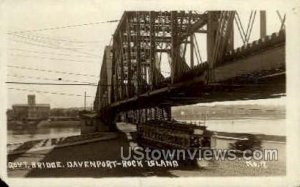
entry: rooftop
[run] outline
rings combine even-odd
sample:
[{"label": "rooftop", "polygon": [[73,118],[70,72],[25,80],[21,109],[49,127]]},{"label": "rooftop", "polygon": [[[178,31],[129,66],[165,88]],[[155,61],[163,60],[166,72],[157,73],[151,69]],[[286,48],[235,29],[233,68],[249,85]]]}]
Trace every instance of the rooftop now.
[{"label": "rooftop", "polygon": [[11,106],[16,107],[27,107],[31,106],[40,107],[50,107],[50,104],[37,104],[33,105],[23,104],[15,104]]}]

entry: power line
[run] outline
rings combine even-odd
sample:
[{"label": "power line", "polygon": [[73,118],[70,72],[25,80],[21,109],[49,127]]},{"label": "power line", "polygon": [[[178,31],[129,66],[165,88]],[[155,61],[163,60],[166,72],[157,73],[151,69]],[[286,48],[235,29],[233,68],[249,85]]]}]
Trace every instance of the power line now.
[{"label": "power line", "polygon": [[50,30],[54,30],[70,28],[79,27],[83,26],[96,25],[106,23],[114,23],[120,21],[118,20],[107,20],[109,21],[105,21],[89,23],[73,25],[69,25],[63,26],[53,27],[38,29],[26,30],[16,31],[5,33],[7,34],[24,33],[33,32],[37,32]]},{"label": "power line", "polygon": [[[94,45],[89,47],[90,46],[86,46],[91,44],[85,43],[87,44],[82,43],[78,45],[79,44],[74,43],[64,43],[61,41],[53,41],[52,39],[52,41],[48,39],[49,40],[41,39],[37,38],[39,37],[35,37],[31,35],[31,37],[27,35],[17,34],[12,34],[9,36],[14,37],[16,37],[21,38],[27,40],[33,41],[39,43],[51,45],[53,47],[60,47],[61,44],[64,44],[71,45],[73,49],[83,48],[87,48],[87,47],[91,48],[92,47],[94,48],[95,43]],[[73,45],[75,44],[75,46]]]},{"label": "power line", "polygon": [[57,83],[49,83],[33,82],[6,82],[4,83],[11,84],[17,84],[32,85],[51,85],[66,86],[99,86],[96,84],[78,84],[77,82],[77,84]]},{"label": "power line", "polygon": [[[97,41],[85,41],[73,40],[69,40],[57,38],[55,38],[47,36],[35,35],[37,34],[33,35],[31,34],[27,35],[29,34],[23,35],[25,34],[21,35],[21,36],[25,36],[23,37],[28,36],[26,37],[30,36],[34,38],[38,38],[50,40],[61,42],[77,43],[84,44],[84,43],[89,44],[97,43],[101,43],[105,40]],[[16,37],[16,34],[12,34],[10,35],[15,35]]]},{"label": "power line", "polygon": [[[54,46],[53,44],[49,44],[52,46],[46,45],[39,45],[35,43],[28,42],[21,41],[23,43],[40,47],[43,47],[55,49],[57,50],[57,48],[73,51],[95,57],[97,58],[101,56],[97,55],[93,55],[89,53],[70,48],[63,48],[59,46]],[[53,58],[37,56],[27,56],[19,54],[13,54],[13,56],[20,56],[30,58],[34,58],[47,59],[52,60],[67,61],[82,62],[84,61],[69,59],[65,59]],[[26,38],[25,36],[25,39],[33,40],[32,38]],[[34,40],[34,42],[42,43],[40,41],[36,41]],[[90,63],[95,63],[93,62],[89,62],[85,61],[83,62]],[[41,52],[36,52],[35,50],[35,53],[39,53]],[[19,41],[14,41],[17,42],[21,42]],[[64,55],[67,56],[71,56],[69,55]],[[24,38],[21,36],[20,36],[20,37]]]},{"label": "power line", "polygon": [[40,86],[47,85],[58,85],[58,86],[62,85],[77,86],[101,86],[103,87],[112,86],[107,84],[102,84],[86,83],[79,83],[75,84],[65,83],[53,83],[37,82],[18,82],[12,81],[8,81],[4,83],[11,84],[17,84],[32,85],[42,85]]},{"label": "power line", "polygon": [[[95,64],[98,62],[91,62],[79,60],[69,59],[55,58],[51,57],[39,56],[32,56],[28,55],[16,54],[11,54],[9,55],[19,57],[34,58],[45,59],[57,61],[69,61],[85,63],[91,63]],[[32,46],[32,43],[28,43],[31,44]],[[36,45],[35,43],[34,45]],[[48,45],[47,47],[49,47]],[[37,52],[36,50],[35,52]]]},{"label": "power line", "polygon": [[68,82],[79,83],[92,84],[96,84],[98,83],[83,82],[74,80],[64,79],[61,80],[57,79],[52,79],[40,77],[31,76],[19,75],[8,75],[10,74],[6,75],[10,77],[21,78],[26,78],[38,80],[44,80],[59,81]]},{"label": "power line", "polygon": [[7,66],[7,67],[19,69],[31,70],[36,71],[47,72],[51,73],[64,74],[71,75],[82,76],[93,77],[97,78],[100,76],[88,74],[75,73],[71,72],[60,71],[45,69],[41,69],[29,67],[22,66],[8,65]]},{"label": "power line", "polygon": [[86,63],[97,64],[97,62],[85,61],[76,60],[70,59],[66,59],[54,58],[50,57],[36,56],[27,55],[17,54],[13,54],[11,53],[8,55],[13,56],[19,57],[32,58],[45,59],[57,61],[66,61]]},{"label": "power line", "polygon": [[[68,96],[73,96],[82,97],[85,95],[75,94],[70,93],[58,92],[52,92],[37,90],[25,89],[15,88],[9,87],[11,88],[7,88],[10,90],[23,91],[29,92],[42,93],[57,95]],[[89,97],[96,98],[95,96],[88,96],[88,95],[85,97]]]},{"label": "power line", "polygon": [[80,55],[63,54],[61,53],[53,53],[41,51],[28,50],[16,48],[11,48],[7,50],[18,51],[19,51],[31,53],[44,54],[54,55],[63,56],[77,57],[88,58],[95,58],[95,57]]},{"label": "power line", "polygon": [[[58,46],[54,46],[44,45],[39,44],[26,41],[12,40],[10,40],[14,42],[21,43],[33,46],[41,47],[45,48],[49,48],[57,50],[61,49],[70,51],[78,53],[84,54],[95,57],[99,57],[99,55],[91,54],[83,51],[79,51],[75,49],[70,48],[66,48]],[[39,43],[41,43],[40,41]]]}]

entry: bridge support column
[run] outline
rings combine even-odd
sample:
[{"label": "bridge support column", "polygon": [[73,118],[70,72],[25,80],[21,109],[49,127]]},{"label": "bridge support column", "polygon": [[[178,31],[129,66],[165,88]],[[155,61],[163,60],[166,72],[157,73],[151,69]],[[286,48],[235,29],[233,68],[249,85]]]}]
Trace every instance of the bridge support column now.
[{"label": "bridge support column", "polygon": [[100,119],[101,123],[102,123],[109,127],[109,131],[115,131],[117,130],[116,123],[116,114],[114,110],[105,110],[100,113]]},{"label": "bridge support column", "polygon": [[220,12],[218,11],[210,11],[208,12],[207,31],[207,61],[209,65],[209,69],[208,73],[207,80],[208,81],[212,79],[212,75],[213,63],[212,65],[213,57],[213,52],[215,45],[216,37],[218,29],[218,19],[220,15]]},{"label": "bridge support column", "polygon": [[131,40],[130,23],[130,19],[127,14],[127,20],[126,18],[127,23],[126,26],[127,42],[127,52],[126,50],[127,56],[127,96],[128,98],[132,96],[132,80],[131,82],[132,77],[131,56]]},{"label": "bridge support column", "polygon": [[156,79],[154,71],[155,65],[155,48],[156,50],[155,41],[155,29],[154,24],[155,26],[155,20],[154,13],[152,10],[150,13],[150,72],[149,77],[150,89],[152,90],[156,83]]},{"label": "bridge support column", "polygon": [[139,110],[136,110],[136,123],[139,124],[140,122],[140,115]]},{"label": "bridge support column", "polygon": [[232,19],[232,23],[228,25],[231,25],[232,29],[231,27],[231,33],[229,34],[228,43],[227,47],[226,52],[228,52],[232,50],[234,50],[234,19]]},{"label": "bridge support column", "polygon": [[[142,72],[141,54],[141,40],[140,36],[141,32],[140,27],[140,23],[141,22],[137,21],[136,33],[136,38],[135,42],[136,48],[136,64],[137,62],[136,71],[137,88],[137,95],[140,95],[141,91],[141,86]],[[136,12],[136,15],[138,21],[140,18],[140,16],[138,12]]]},{"label": "bridge support column", "polygon": [[172,11],[171,14],[171,83],[174,83],[179,74],[179,64],[178,64],[180,52],[178,43],[177,24],[177,13],[176,11]]},{"label": "bridge support column", "polygon": [[227,51],[233,48],[233,33],[232,29],[233,29],[234,14],[236,14],[232,11],[224,11],[220,12],[212,12],[208,13],[207,33],[207,46],[209,70],[208,73],[208,83],[214,82],[215,80],[215,75],[214,70],[217,64],[221,63],[222,59],[226,52]]},{"label": "bridge support column", "polygon": [[166,119],[165,117],[166,120],[170,121],[172,117],[171,112],[171,107],[165,107],[164,110],[166,114]]},{"label": "bridge support column", "polygon": [[148,119],[148,109],[144,109],[145,121],[145,123]]},{"label": "bridge support column", "polygon": [[191,35],[190,36],[190,67],[193,68],[194,66],[194,38],[193,34]]}]

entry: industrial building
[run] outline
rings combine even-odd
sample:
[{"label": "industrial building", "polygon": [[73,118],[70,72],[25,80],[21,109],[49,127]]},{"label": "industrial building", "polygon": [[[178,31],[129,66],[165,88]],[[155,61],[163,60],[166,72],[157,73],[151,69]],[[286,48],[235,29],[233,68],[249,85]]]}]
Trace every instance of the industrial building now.
[{"label": "industrial building", "polygon": [[33,120],[48,119],[50,114],[50,104],[36,104],[35,97],[35,95],[28,95],[28,104],[16,104],[12,106],[13,110],[13,115],[15,119],[20,120]]}]

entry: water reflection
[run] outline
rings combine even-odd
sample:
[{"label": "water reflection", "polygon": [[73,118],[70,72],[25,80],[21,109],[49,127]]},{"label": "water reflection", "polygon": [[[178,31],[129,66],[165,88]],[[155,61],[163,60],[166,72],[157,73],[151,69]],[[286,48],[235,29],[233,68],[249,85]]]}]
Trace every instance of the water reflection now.
[{"label": "water reflection", "polygon": [[23,142],[31,140],[36,140],[40,139],[53,138],[68,136],[75,135],[79,135],[80,133],[80,126],[77,124],[80,122],[76,122],[71,125],[65,126],[54,126],[44,125],[28,126],[20,128],[8,128],[7,132],[8,134],[7,139],[8,137],[8,143],[16,143]]}]

